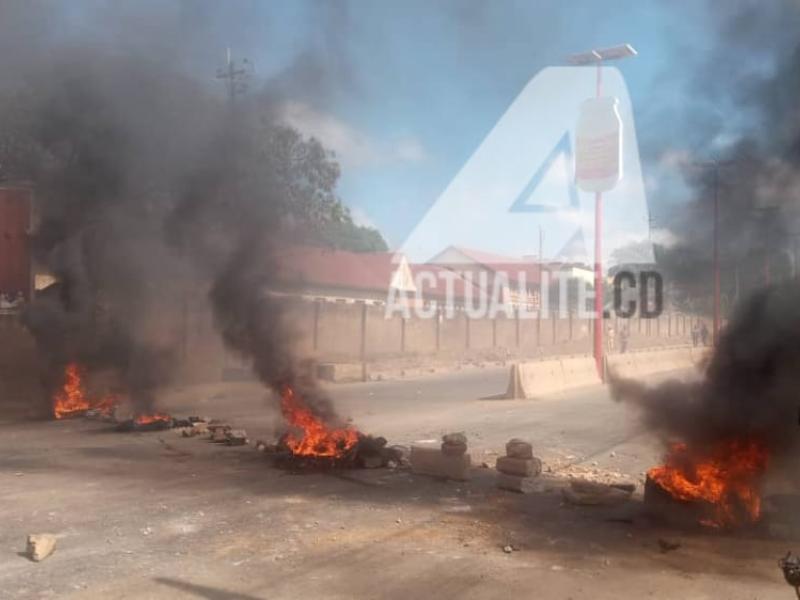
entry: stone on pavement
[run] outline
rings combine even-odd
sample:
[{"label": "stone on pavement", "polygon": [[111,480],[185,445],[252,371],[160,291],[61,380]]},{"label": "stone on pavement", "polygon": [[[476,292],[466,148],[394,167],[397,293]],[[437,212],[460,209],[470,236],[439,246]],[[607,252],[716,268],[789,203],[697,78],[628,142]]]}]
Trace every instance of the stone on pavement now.
[{"label": "stone on pavement", "polygon": [[55,550],[56,542],[56,537],[51,534],[30,534],[27,539],[27,546],[26,553],[31,560],[38,562],[45,559]]}]

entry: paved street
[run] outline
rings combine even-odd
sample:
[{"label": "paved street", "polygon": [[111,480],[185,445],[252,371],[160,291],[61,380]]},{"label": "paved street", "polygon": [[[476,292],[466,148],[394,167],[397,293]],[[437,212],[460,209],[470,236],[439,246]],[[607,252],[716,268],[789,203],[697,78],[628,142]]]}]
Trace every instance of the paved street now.
[{"label": "paved street", "polygon": [[[332,391],[344,414],[352,416],[358,425],[368,431],[373,431],[399,443],[410,443],[417,440],[438,438],[449,431],[465,431],[470,441],[470,447],[479,463],[482,453],[502,451],[507,440],[513,437],[521,437],[531,441],[538,454],[549,463],[592,461],[613,467],[623,465],[627,471],[638,467],[633,454],[626,454],[625,449],[642,450],[642,438],[650,442],[650,436],[642,436],[635,413],[628,408],[611,402],[605,389],[597,386],[548,395],[539,400],[508,400],[486,399],[504,392],[508,381],[508,369],[496,367],[444,375],[427,377],[414,381],[393,381],[333,387]],[[608,460],[608,453],[617,449],[617,461]],[[647,455],[642,466],[651,464]]]},{"label": "paved street", "polygon": [[[197,439],[184,439],[171,432],[121,434],[100,423],[79,419],[66,422],[25,422],[0,424],[0,510],[5,518],[0,533],[0,598],[240,599],[355,598],[548,598],[790,598],[774,562],[787,545],[751,531],[728,537],[709,531],[674,531],[641,519],[640,495],[626,507],[569,507],[555,491],[523,495],[496,490],[492,468],[475,468],[471,482],[447,482],[387,469],[292,475],[278,469],[251,447],[228,448]],[[554,477],[573,464],[636,476],[658,459],[659,449],[649,435],[639,431],[634,413],[609,401],[605,389],[594,387],[532,401],[481,400],[504,390],[506,369],[489,368],[416,379],[332,386],[340,410],[366,432],[384,435],[394,444],[437,438],[443,431],[464,430],[468,436],[474,464],[492,463],[508,437],[529,438]],[[176,389],[164,402],[174,413],[200,413],[226,418],[255,437],[272,435],[280,421],[264,391],[254,383],[230,383]],[[52,532],[60,537],[55,554],[40,564],[20,556],[27,533]],[[665,555],[658,548],[662,537],[681,544],[680,549]]]}]

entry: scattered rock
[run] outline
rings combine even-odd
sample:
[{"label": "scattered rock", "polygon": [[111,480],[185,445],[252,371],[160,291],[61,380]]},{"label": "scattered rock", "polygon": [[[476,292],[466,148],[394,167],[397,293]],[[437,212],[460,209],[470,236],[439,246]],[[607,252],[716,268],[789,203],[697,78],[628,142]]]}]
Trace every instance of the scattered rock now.
[{"label": "scattered rock", "polygon": [[55,550],[56,544],[56,537],[51,534],[30,534],[27,539],[26,555],[33,561],[38,562],[43,560],[49,556]]},{"label": "scattered rock", "polygon": [[508,554],[511,553],[512,553],[513,549],[510,545],[507,545],[503,547],[503,552]]}]

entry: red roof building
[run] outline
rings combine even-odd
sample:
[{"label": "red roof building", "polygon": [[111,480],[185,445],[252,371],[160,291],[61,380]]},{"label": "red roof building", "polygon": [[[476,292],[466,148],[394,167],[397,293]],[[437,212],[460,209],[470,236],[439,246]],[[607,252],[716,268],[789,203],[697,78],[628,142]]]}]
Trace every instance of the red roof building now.
[{"label": "red roof building", "polygon": [[406,293],[415,293],[412,273],[404,256],[391,253],[358,253],[328,248],[308,246],[292,246],[279,253],[277,279],[281,292],[336,301],[355,301],[385,302],[391,288]]}]

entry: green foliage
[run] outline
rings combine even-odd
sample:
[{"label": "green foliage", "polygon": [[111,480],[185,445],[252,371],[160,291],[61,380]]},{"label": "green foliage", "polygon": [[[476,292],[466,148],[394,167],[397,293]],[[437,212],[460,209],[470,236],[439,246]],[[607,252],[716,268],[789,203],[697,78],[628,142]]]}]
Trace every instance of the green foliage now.
[{"label": "green foliage", "polygon": [[283,218],[288,219],[298,232],[299,239],[306,243],[329,246],[339,249],[360,252],[387,251],[387,245],[380,233],[376,229],[355,224],[349,210],[335,193],[341,169],[331,153],[315,138],[305,138],[296,130],[291,127],[264,122],[259,130],[258,139],[259,154],[269,165],[269,170],[276,177],[278,186],[283,192],[279,201]]}]

